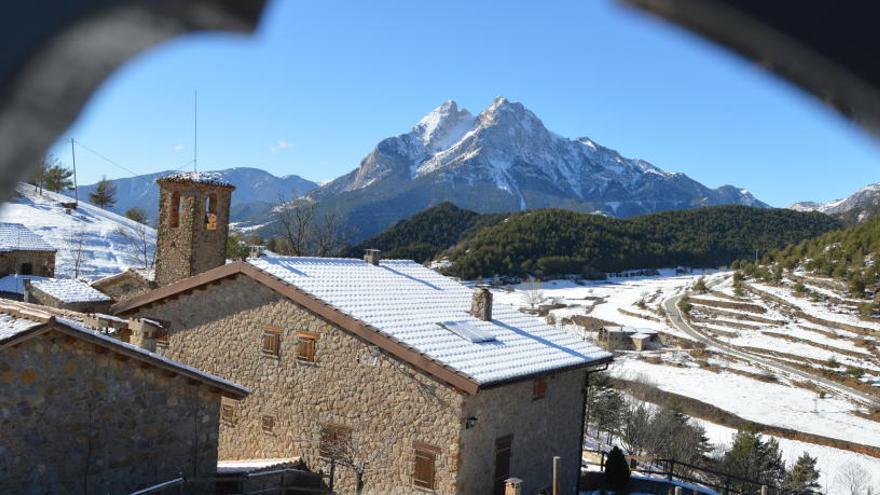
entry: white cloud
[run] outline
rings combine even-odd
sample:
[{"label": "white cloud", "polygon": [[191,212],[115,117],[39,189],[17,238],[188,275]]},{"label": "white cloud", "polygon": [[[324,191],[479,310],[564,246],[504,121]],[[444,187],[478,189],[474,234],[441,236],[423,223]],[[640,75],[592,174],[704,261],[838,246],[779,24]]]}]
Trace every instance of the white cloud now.
[{"label": "white cloud", "polygon": [[185,148],[186,147],[182,144],[177,144],[173,146],[173,150],[176,152],[180,152],[184,150]]},{"label": "white cloud", "polygon": [[274,153],[288,149],[292,147],[294,144],[284,139],[278,139],[271,147],[270,145],[270,150]]}]

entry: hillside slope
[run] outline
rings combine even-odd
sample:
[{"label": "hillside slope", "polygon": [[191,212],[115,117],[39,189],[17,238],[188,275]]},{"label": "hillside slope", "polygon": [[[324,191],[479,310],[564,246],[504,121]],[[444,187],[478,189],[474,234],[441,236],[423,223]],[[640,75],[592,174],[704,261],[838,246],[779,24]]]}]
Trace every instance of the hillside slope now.
[{"label": "hillside slope", "polygon": [[643,160],[628,158],[587,138],[568,139],[549,131],[535,114],[519,103],[499,98],[476,116],[458,106],[454,101],[448,101],[424,117],[408,133],[382,140],[361,162],[357,169],[318,188],[308,195],[325,209],[342,213],[359,231],[359,239],[368,238],[397,221],[443,201],[478,212],[506,212],[553,207],[585,212],[600,212],[608,216],[627,217],[654,212],[724,204],[765,205],[743,189],[731,186],[709,188],[683,174],[665,171]]},{"label": "hillside slope", "polygon": [[798,211],[818,211],[841,219],[848,222],[861,222],[876,216],[880,213],[880,183],[875,183],[862,188],[846,198],[825,203],[809,202],[802,202],[793,204],[788,208]]},{"label": "hillside slope", "polygon": [[513,215],[482,229],[443,254],[452,262],[450,272],[461,277],[471,279],[496,275],[520,275],[536,273],[546,276],[574,273],[614,272],[639,268],[656,268],[680,265],[703,267],[726,265],[739,258],[753,258],[756,249],[762,253],[813,237],[840,227],[840,221],[819,213],[803,213],[780,209],[765,209],[740,206],[720,206],[708,208],[660,213],[626,219],[617,219],[556,209],[537,210]]},{"label": "hillside slope", "polygon": [[145,268],[153,257],[156,235],[155,230],[111,212],[81,201],[77,209],[68,214],[60,203],[73,201],[71,197],[46,191],[40,194],[30,185],[20,184],[16,190],[16,194],[11,201],[0,206],[0,222],[23,223],[59,250],[56,256],[56,276],[62,278],[73,277],[76,273],[76,263],[79,258],[79,278],[95,279],[122,271],[128,268]]}]

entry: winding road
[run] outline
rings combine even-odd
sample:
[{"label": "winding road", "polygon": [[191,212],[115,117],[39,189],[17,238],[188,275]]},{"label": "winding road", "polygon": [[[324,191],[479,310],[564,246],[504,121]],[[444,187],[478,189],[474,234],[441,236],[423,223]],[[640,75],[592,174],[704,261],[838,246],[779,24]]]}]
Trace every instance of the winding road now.
[{"label": "winding road", "polygon": [[876,396],[855,389],[781,363],[775,360],[766,357],[743,351],[699,331],[692,327],[683,316],[679,308],[679,302],[688,292],[664,300],[663,306],[673,326],[698,341],[717,349],[723,353],[749,361],[787,376],[805,379],[833,393],[844,395],[856,402],[870,406],[877,406],[880,402]]}]

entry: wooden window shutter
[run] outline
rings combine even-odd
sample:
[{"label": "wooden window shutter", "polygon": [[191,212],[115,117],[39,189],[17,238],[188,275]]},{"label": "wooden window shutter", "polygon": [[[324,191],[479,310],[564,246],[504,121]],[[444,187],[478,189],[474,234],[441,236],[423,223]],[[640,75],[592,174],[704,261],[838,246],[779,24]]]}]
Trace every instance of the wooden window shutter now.
[{"label": "wooden window shutter", "polygon": [[318,334],[310,332],[297,332],[297,358],[303,361],[312,362],[316,362],[316,346]]},{"label": "wooden window shutter", "polygon": [[436,483],[436,463],[439,450],[435,447],[424,444],[416,443],[414,447],[414,462],[412,480],[415,487],[434,490]]},{"label": "wooden window shutter", "polygon": [[547,387],[547,382],[546,377],[537,377],[533,382],[533,388],[532,399],[535,400],[543,399],[546,395]]},{"label": "wooden window shutter", "polygon": [[262,335],[262,350],[263,354],[271,356],[280,356],[280,349],[281,335],[279,331],[272,329],[266,329]]}]

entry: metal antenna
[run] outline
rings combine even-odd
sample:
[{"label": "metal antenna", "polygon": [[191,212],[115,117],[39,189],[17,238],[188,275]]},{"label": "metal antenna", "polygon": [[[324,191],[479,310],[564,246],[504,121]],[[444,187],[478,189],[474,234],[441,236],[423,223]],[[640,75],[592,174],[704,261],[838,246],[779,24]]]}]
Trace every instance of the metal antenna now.
[{"label": "metal antenna", "polygon": [[197,90],[194,90],[194,154],[193,163],[194,171],[197,171],[198,143],[198,128],[197,115],[198,117],[197,108]]}]

